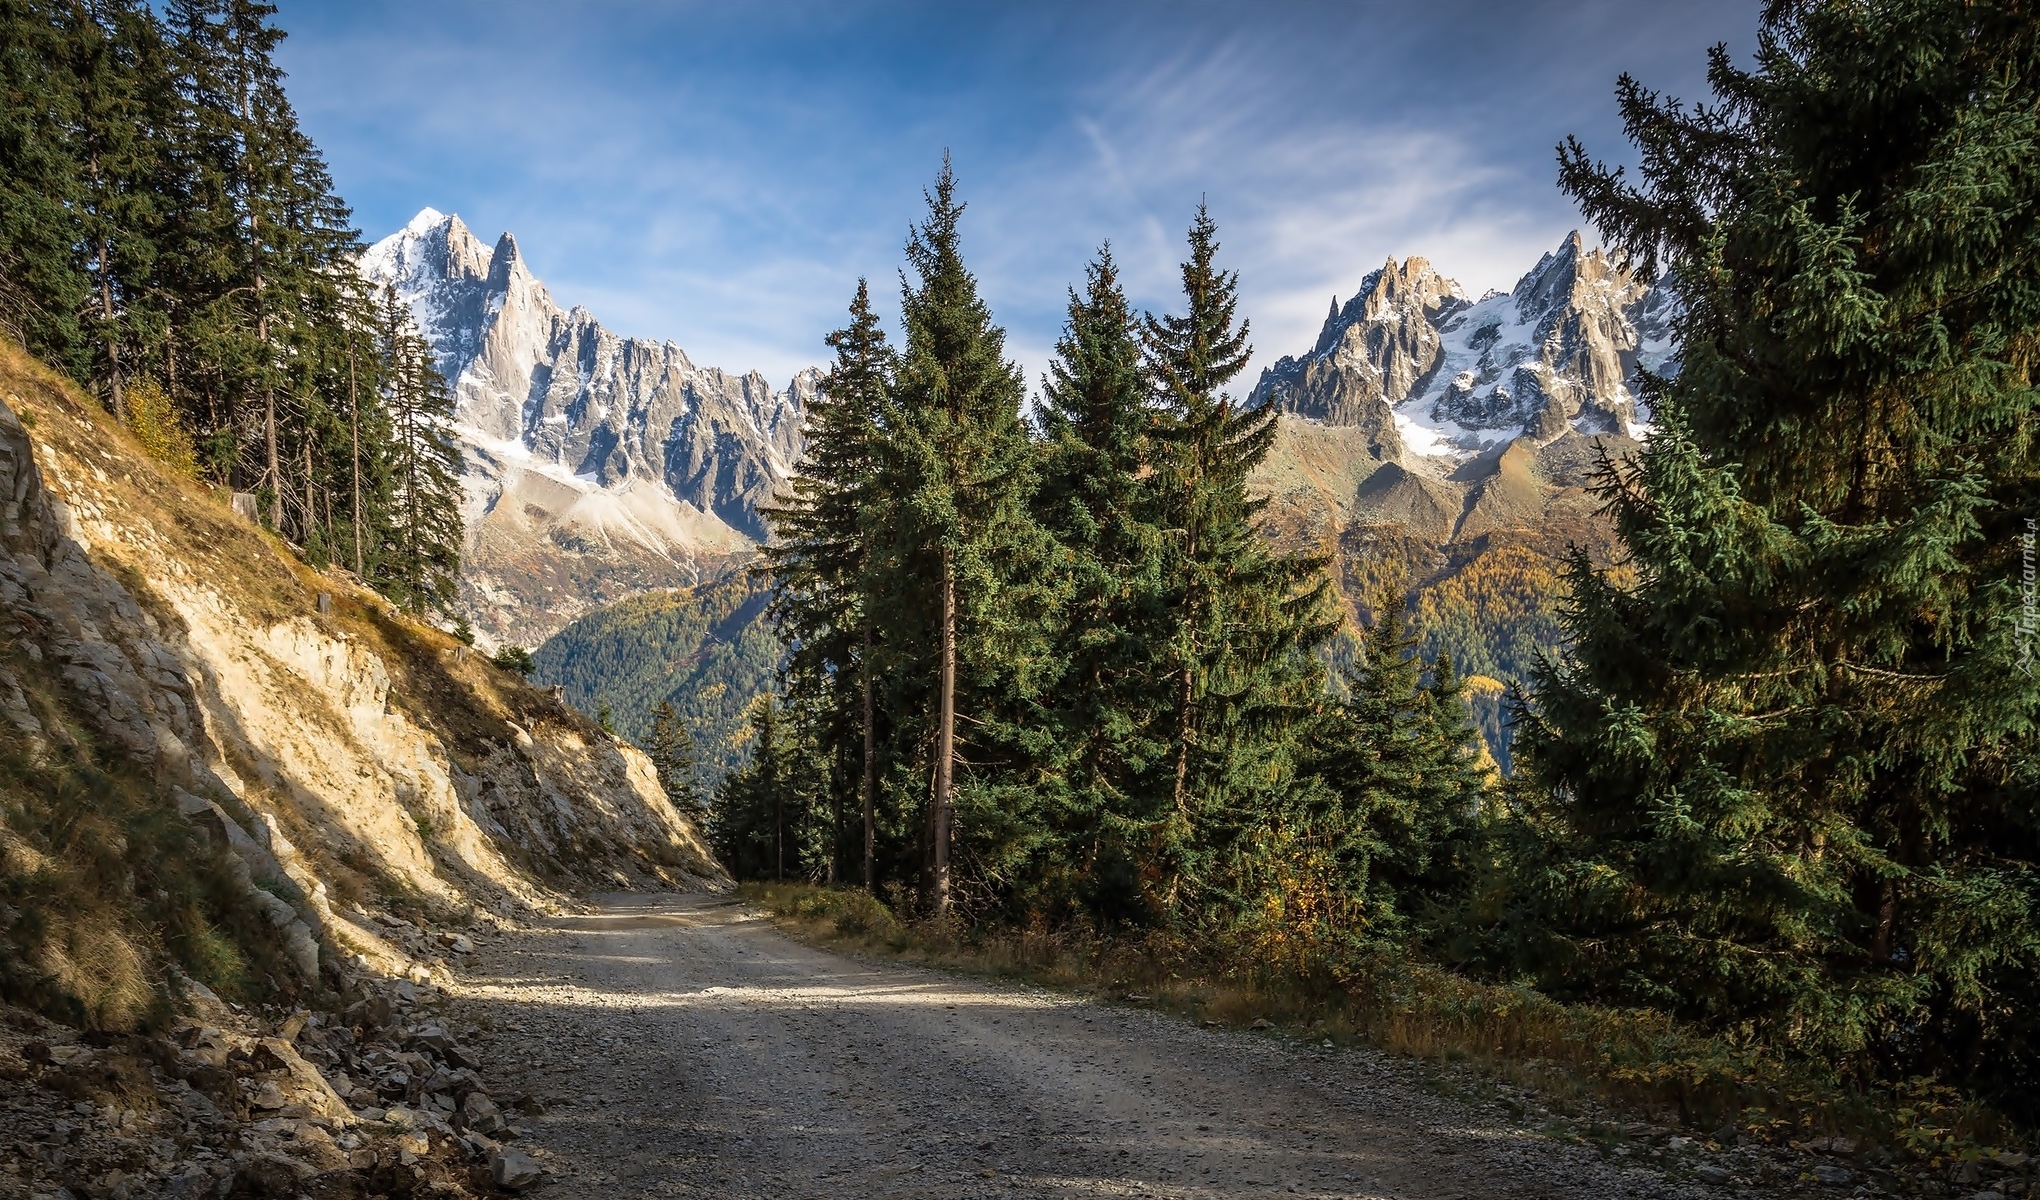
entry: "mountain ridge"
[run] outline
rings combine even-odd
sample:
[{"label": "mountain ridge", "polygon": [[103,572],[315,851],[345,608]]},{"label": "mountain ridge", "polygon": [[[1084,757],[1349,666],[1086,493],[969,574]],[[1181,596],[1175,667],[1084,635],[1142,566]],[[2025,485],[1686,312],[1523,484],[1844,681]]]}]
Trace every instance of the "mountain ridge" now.
[{"label": "mountain ridge", "polygon": [[1323,557],[1348,620],[1366,623],[1391,595],[1407,607],[1426,656],[1445,654],[1476,679],[1477,715],[1497,761],[1510,763],[1499,701],[1505,684],[1527,680],[1537,657],[1559,647],[1565,557],[1576,546],[1602,567],[1616,567],[1618,540],[1592,489],[1598,461],[1632,455],[1651,429],[1634,384],[1640,369],[1669,372],[1677,298],[1670,281],[1649,282],[1573,232],[1510,288],[1474,299],[1422,257],[1386,260],[1342,306],[1336,299],[1313,346],[1262,371],[1251,396],[1279,409],[1276,441],[1249,485],[1267,500],[1263,529],[1279,548]]},{"label": "mountain ridge", "polygon": [[563,309],[529,268],[513,234],[504,232],[490,248],[457,216],[428,208],[363,254],[361,273],[374,284],[394,287],[429,343],[454,395],[453,433],[463,453],[466,537],[461,604],[484,643],[538,644],[578,616],[644,591],[695,585],[767,536],[760,508],[790,477],[804,447],[802,417],[820,374],[809,368],[776,390],[756,371],[740,374],[697,365],[675,341],[618,336],[581,305]]},{"label": "mountain ridge", "polygon": [[1407,454],[1463,461],[1517,435],[1548,443],[1571,431],[1634,436],[1649,423],[1628,386],[1638,367],[1661,368],[1669,361],[1676,296],[1666,281],[1646,282],[1627,264],[1585,244],[1576,230],[1521,277],[1513,289],[1472,299],[1422,257],[1394,260],[1367,275],[1343,308],[1336,300],[1313,348],[1301,356],[1284,356],[1261,373],[1251,397],[1301,418],[1368,429],[1378,457],[1389,461]]},{"label": "mountain ridge", "polygon": [[[537,646],[542,677],[563,684],[584,712],[608,703],[630,733],[659,698],[673,698],[703,740],[708,777],[726,767],[737,717],[761,680],[762,650],[694,662],[702,645],[749,645],[750,626],[714,638],[688,631],[687,605],[728,606],[724,584],[767,534],[758,508],[796,469],[804,444],[797,426],[817,373],[805,372],[776,394],[758,377],[695,367],[675,343],[617,337],[579,307],[562,311],[530,271],[512,234],[487,247],[456,217],[427,210],[368,254],[365,273],[397,284],[453,381],[471,505],[462,601],[484,638]],[[1563,558],[1569,544],[1610,563],[1615,539],[1588,486],[1597,456],[1630,454],[1650,427],[1633,386],[1638,368],[1667,369],[1675,296],[1571,233],[1507,290],[1474,297],[1421,256],[1385,260],[1343,304],[1335,300],[1311,349],[1264,370],[1250,395],[1280,409],[1277,440],[1250,485],[1268,500],[1263,530],[1278,547],[1325,556],[1347,617],[1366,622],[1391,590],[1410,606],[1427,654],[1449,653],[1470,672],[1492,676],[1489,694],[1526,676],[1536,653],[1556,647]],[[694,433],[714,426],[718,489],[699,491]],[[653,671],[617,671],[634,635],[648,654],[686,653]]]}]

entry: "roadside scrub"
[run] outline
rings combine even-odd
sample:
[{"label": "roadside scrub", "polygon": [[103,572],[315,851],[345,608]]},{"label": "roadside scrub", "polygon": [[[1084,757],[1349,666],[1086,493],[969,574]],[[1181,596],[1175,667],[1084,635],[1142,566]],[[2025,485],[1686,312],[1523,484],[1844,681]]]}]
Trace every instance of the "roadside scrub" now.
[{"label": "roadside scrub", "polygon": [[861,889],[751,883],[740,894],[769,910],[785,930],[810,942],[948,970],[1076,992],[1107,1002],[1139,1003],[1214,1025],[1270,1028],[1465,1068],[1533,1093],[1553,1111],[1586,1120],[1580,1136],[1599,1138],[1607,1110],[1693,1131],[1710,1143],[1749,1142],[1849,1155],[1868,1166],[1938,1173],[1971,1164],[2023,1163],[2018,1134],[1987,1109],[1927,1080],[1874,1090],[1850,1086],[1811,1064],[1788,1059],[1753,1041],[1705,1033],[1651,1010],[1622,1010],[1558,1003],[1527,986],[1484,984],[1385,950],[1342,954],[1268,953],[1265,945],[1196,943],[1163,932],[1116,938],[1068,928],[973,929],[954,922],[908,921]]}]

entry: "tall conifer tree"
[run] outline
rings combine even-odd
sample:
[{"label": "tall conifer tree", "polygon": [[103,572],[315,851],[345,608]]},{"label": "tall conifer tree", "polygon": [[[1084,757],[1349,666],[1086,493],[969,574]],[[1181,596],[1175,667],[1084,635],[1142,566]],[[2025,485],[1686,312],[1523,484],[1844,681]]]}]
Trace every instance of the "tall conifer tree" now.
[{"label": "tall conifer tree", "polygon": [[1390,588],[1376,607],[1377,621],[1360,635],[1358,663],[1346,674],[1344,696],[1311,730],[1306,760],[1323,791],[1304,807],[1305,821],[1331,868],[1329,888],[1340,896],[1347,920],[1371,936],[1407,937],[1424,931],[1419,922],[1452,906],[1468,882],[1467,843],[1478,822],[1487,784],[1463,688],[1447,656],[1427,664],[1417,654],[1419,639],[1410,632],[1401,588]]},{"label": "tall conifer tree", "polygon": [[759,696],[749,713],[753,741],[746,764],[723,780],[710,816],[709,835],[717,856],[737,879],[811,880],[824,855],[824,840],[818,816],[821,783],[813,769],[816,746],[803,735],[813,724],[798,713],[789,713],[776,696]]},{"label": "tall conifer tree", "polygon": [[766,511],[776,540],[765,551],[775,582],[774,612],[791,647],[787,669],[789,690],[813,694],[829,729],[822,741],[853,769],[861,822],[862,877],[868,889],[876,885],[878,745],[871,590],[875,568],[872,546],[884,499],[874,487],[894,359],[871,303],[867,283],[861,279],[850,307],[850,323],[826,339],[838,357],[805,416],[809,450],[787,494]]},{"label": "tall conifer tree", "polygon": [[452,408],[448,390],[432,361],[429,345],[416,333],[408,312],[391,288],[386,290],[384,350],[390,432],[388,450],[392,491],[386,545],[379,561],[378,584],[404,607],[416,613],[449,609],[456,595],[461,540],[459,458],[445,427]]},{"label": "tall conifer tree", "polygon": [[650,744],[646,748],[668,800],[683,814],[698,818],[706,811],[697,774],[697,757],[693,741],[684,721],[669,700],[662,700],[652,713]]},{"label": "tall conifer tree", "polygon": [[1040,870],[1050,887],[1039,903],[1081,902],[1106,919],[1146,915],[1139,877],[1143,858],[1168,812],[1169,729],[1161,727],[1172,697],[1155,679],[1154,662],[1169,644],[1173,626],[1164,608],[1164,532],[1154,524],[1155,498],[1146,480],[1153,463],[1155,413],[1143,372],[1138,326],[1121,288],[1108,245],[1087,268],[1085,291],[1069,295],[1068,318],[1037,409],[1045,454],[1035,512],[1056,543],[1060,598],[1051,659],[1059,666],[1048,711],[1056,760],[1042,782],[1053,794],[1046,820],[1054,827]]},{"label": "tall conifer tree", "polygon": [[1519,735],[1530,852],[1512,925],[1521,957],[1553,990],[1786,1032],[1801,1049],[1902,1068],[1939,1067],[2033,1106],[2040,1069],[2040,837],[2039,680],[2020,621],[2021,542],[2040,518],[2033,347],[2040,342],[2040,177],[2031,168],[2040,115],[2040,25],[2024,5],[1917,0],[1879,5],[1785,0],[1768,5],[1756,65],[1746,70],[1717,50],[1710,69],[1718,105],[1687,110],[1623,78],[1620,108],[1644,166],[1637,186],[1567,144],[1561,181],[1596,222],[1645,260],[1670,264],[1685,302],[1678,378],[1654,385],[1658,432],[1636,463],[1611,468],[1605,491],[1637,573],[1626,585],[1574,564],[1571,654],[1543,674]]},{"label": "tall conifer tree", "polygon": [[1257,519],[1266,502],[1249,496],[1247,480],[1273,444],[1277,412],[1237,401],[1223,390],[1250,359],[1247,323],[1236,322],[1237,276],[1218,268],[1216,226],[1201,203],[1189,231],[1189,257],[1181,267],[1185,312],[1144,320],[1146,365],[1163,418],[1156,431],[1155,518],[1169,537],[1164,595],[1176,621],[1165,658],[1173,692],[1172,826],[1155,856],[1169,864],[1158,873],[1164,905],[1184,903],[1184,887],[1236,898],[1245,885],[1226,864],[1246,861],[1233,851],[1295,776],[1287,733],[1315,707],[1324,677],[1313,652],[1337,630],[1324,605],[1329,585],[1317,560],[1275,554],[1261,535]]},{"label": "tall conifer tree", "polygon": [[[946,155],[923,223],[914,228],[906,251],[912,278],[903,275],[902,310],[907,342],[898,370],[880,482],[891,503],[880,557],[889,609],[881,633],[890,660],[926,684],[929,775],[927,834],[930,900],[936,913],[947,913],[952,899],[951,854],[959,756],[958,697],[964,695],[985,783],[990,783],[994,747],[1005,730],[1000,701],[1024,694],[1029,663],[1019,644],[1028,632],[1020,591],[1041,551],[1025,506],[1033,477],[1033,451],[1020,413],[1024,389],[1018,369],[1003,358],[1004,331],[997,327],[960,255],[959,222],[964,211]],[[987,820],[1002,816],[999,806],[980,805]]]}]

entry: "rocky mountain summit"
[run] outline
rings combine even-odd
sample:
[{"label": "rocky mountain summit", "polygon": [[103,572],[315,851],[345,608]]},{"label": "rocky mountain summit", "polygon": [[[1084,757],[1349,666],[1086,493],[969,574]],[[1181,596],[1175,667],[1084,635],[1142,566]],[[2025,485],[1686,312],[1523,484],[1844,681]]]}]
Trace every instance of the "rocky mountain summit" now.
[{"label": "rocky mountain summit", "polygon": [[1521,435],[1546,444],[1569,433],[1634,435],[1645,421],[1630,385],[1638,367],[1660,368],[1669,357],[1673,299],[1668,287],[1646,284],[1631,268],[1597,248],[1589,250],[1576,231],[1521,278],[1512,291],[1471,299],[1421,257],[1389,261],[1363,279],[1357,293],[1342,307],[1335,300],[1314,349],[1300,357],[1285,357],[1264,371],[1253,395],[1307,420],[1364,430],[1376,458],[1395,462],[1410,454],[1462,462]]},{"label": "rocky mountain summit", "polygon": [[487,247],[460,219],[428,209],[365,253],[360,269],[372,283],[394,286],[433,348],[455,395],[455,429],[464,449],[468,531],[462,602],[485,642],[537,643],[580,614],[642,591],[695,583],[706,567],[748,550],[766,533],[758,510],[788,478],[803,449],[802,414],[820,375],[809,369],[777,391],[756,371],[740,375],[698,365],[674,342],[621,337],[580,306],[563,310],[531,271],[509,232]]}]

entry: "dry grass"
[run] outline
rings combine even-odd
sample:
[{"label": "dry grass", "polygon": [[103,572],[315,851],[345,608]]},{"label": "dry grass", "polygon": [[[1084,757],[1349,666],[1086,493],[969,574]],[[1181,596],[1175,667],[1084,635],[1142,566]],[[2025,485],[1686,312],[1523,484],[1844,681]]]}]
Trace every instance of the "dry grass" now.
[{"label": "dry grass", "polygon": [[1102,937],[1080,930],[969,930],[954,924],[903,921],[863,890],[748,883],[742,893],[768,908],[789,931],[809,940],[946,969],[1083,993],[1107,1001],[1141,1003],[1207,1022],[1239,1027],[1263,1020],[1283,1029],[1462,1068],[1538,1092],[1559,1112],[1609,1107],[1632,1116],[1714,1135],[1732,1126],[1740,1136],[1775,1145],[1838,1135],[1871,1142],[1922,1163],[1982,1155],[2018,1141],[2014,1132],[1987,1110],[1925,1080],[1874,1093],[1848,1087],[1812,1064],[1787,1059],[1766,1046],[1705,1033],[1651,1010],[1621,1010],[1559,1003],[1526,986],[1485,984],[1382,950],[1318,957],[1289,953],[1274,970],[1265,951],[1149,933],[1133,938]]},{"label": "dry grass", "polygon": [[24,657],[0,652],[0,660],[26,692],[51,740],[67,748],[59,754],[35,753],[12,726],[0,727],[0,1000],[26,1005],[61,1021],[92,1029],[122,1031],[146,1028],[169,1014],[166,967],[174,966],[227,997],[247,997],[290,978],[265,919],[247,903],[220,849],[198,840],[150,775],[127,769],[116,754],[94,745],[90,730],[64,708],[64,691],[57,680]]}]

